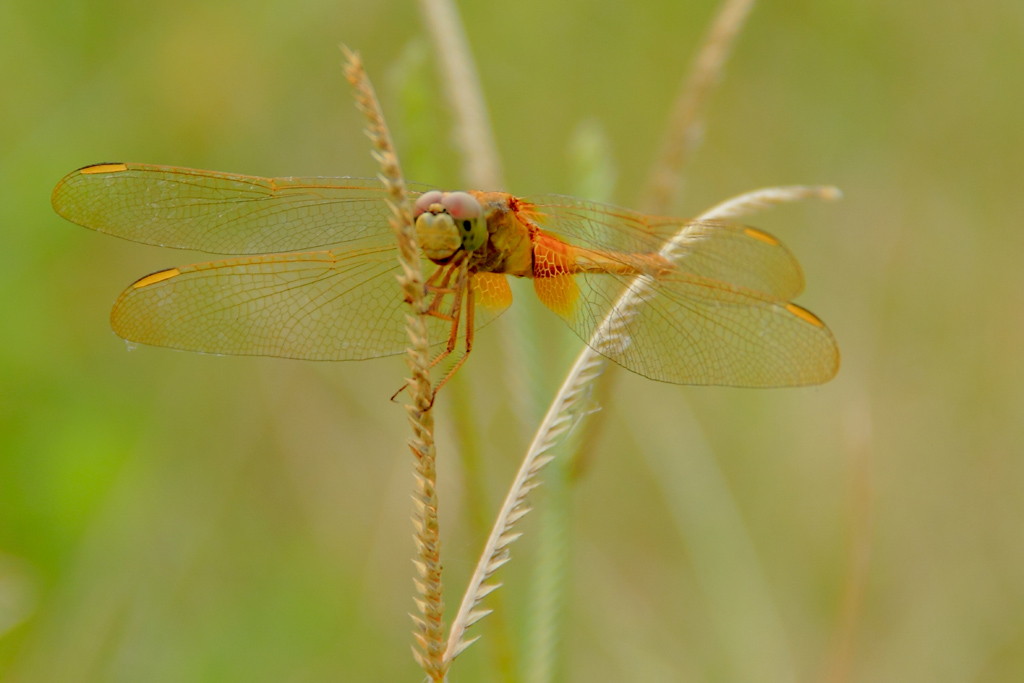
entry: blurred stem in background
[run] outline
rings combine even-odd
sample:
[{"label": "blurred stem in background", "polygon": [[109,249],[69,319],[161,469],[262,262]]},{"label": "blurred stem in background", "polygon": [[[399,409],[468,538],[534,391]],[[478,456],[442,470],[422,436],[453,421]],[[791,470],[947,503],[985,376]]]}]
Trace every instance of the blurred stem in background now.
[{"label": "blurred stem in background", "polygon": [[686,587],[688,591],[698,590],[706,603],[714,628],[716,651],[709,658],[724,675],[723,680],[784,683],[796,680],[794,667],[782,620],[755,546],[724,475],[698,421],[681,401],[681,405],[656,406],[650,410],[636,411],[625,405],[626,421],[637,443],[649,442],[652,435],[663,435],[661,440],[649,447],[637,448],[659,489],[679,537],[688,550],[697,584]]},{"label": "blurred stem in background", "polygon": [[454,139],[461,152],[463,164],[462,178],[472,189],[495,190],[504,188],[502,166],[481,85],[462,22],[453,0],[420,0],[421,12],[434,44],[441,74],[441,81],[455,118]]},{"label": "blurred stem in background", "polygon": [[868,575],[872,551],[873,501],[872,466],[874,443],[871,403],[868,392],[861,390],[850,402],[843,413],[843,436],[850,469],[850,484],[848,508],[849,521],[846,564],[831,648],[822,678],[827,683],[845,683],[850,680],[854,670],[856,641],[860,626],[868,584]]},{"label": "blurred stem in background", "polygon": [[669,215],[680,203],[684,187],[685,175],[693,156],[703,139],[704,117],[715,88],[722,80],[726,63],[755,0],[723,0],[674,103],[648,183],[647,196],[640,207],[647,213]]},{"label": "blurred stem in background", "polygon": [[[571,561],[572,546],[570,533],[572,492],[576,460],[581,456],[580,445],[594,445],[589,439],[585,441],[581,429],[572,432],[562,444],[548,471],[545,501],[540,511],[540,529],[533,570],[532,588],[526,630],[526,645],[524,660],[527,683],[546,683],[560,677],[564,624],[563,613],[566,589],[566,577]],[[617,172],[608,136],[597,120],[589,119],[578,124],[569,142],[568,151],[574,195],[602,202],[611,202]],[[543,373],[547,378],[536,384],[532,405],[543,406],[558,388],[551,378],[560,377],[559,369],[551,368],[554,372]],[[571,356],[562,349],[545,349],[562,368],[571,362]]]}]

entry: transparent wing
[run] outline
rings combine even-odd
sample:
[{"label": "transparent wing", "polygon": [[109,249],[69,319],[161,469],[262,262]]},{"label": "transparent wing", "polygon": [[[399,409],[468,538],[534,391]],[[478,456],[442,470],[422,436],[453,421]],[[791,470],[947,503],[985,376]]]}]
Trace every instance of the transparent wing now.
[{"label": "transparent wing", "polygon": [[534,281],[540,298],[562,317],[583,340],[589,342],[596,329],[610,313],[616,318],[612,326],[624,331],[617,343],[596,349],[624,367],[649,378],[672,383],[756,387],[798,386],[821,383],[833,378],[839,366],[839,351],[832,334],[818,318],[799,306],[757,291],[676,271],[659,279],[647,278],[651,287],[645,300],[636,305],[632,314],[615,311],[615,303],[635,278],[605,273],[593,273]]},{"label": "transparent wing", "polygon": [[[805,283],[802,269],[795,257],[777,238],[758,229],[724,221],[703,221],[701,222],[677,223],[671,226],[673,245],[668,255],[679,271],[703,279],[721,281],[788,301],[796,297],[803,291]],[[674,236],[681,228],[682,232],[678,238]]]},{"label": "transparent wing", "polygon": [[[58,214],[82,226],[137,242],[223,254],[254,254],[312,249],[357,239],[379,237],[381,243],[390,236],[389,210],[383,200],[385,192],[377,179],[341,178],[265,178],[164,166],[123,163],[107,163],[82,168],[63,178],[53,190],[52,203]],[[424,187],[414,187],[414,196]]]},{"label": "transparent wing", "polygon": [[538,214],[535,218],[544,230],[568,243],[610,253],[656,253],[684,226],[686,231],[673,250],[673,260],[682,271],[700,277],[725,282],[787,300],[794,298],[804,289],[803,272],[794,256],[777,238],[757,229],[726,221],[692,221],[648,216],[622,208],[561,196],[530,198]]},{"label": "transparent wing", "polygon": [[[116,302],[110,317],[114,331],[123,338],[140,343],[215,354],[271,356],[312,360],[356,360],[400,353],[408,346],[404,317],[408,310],[396,278],[399,268],[393,245],[341,252],[326,251],[246,257],[169,269],[144,277],[127,289]],[[442,343],[449,337],[450,323],[434,318],[427,318],[431,342]],[[505,309],[491,304],[477,315],[476,328],[482,327]]]},{"label": "transparent wing", "polygon": [[626,208],[598,203],[563,195],[544,195],[524,198],[532,205],[534,212],[530,216],[547,231],[568,242],[592,249],[637,253],[658,251],[666,239],[655,229],[654,222],[659,219]]},{"label": "transparent wing", "polygon": [[[651,287],[631,313],[611,313],[622,332],[619,343],[599,350],[628,369],[652,379],[681,384],[705,384],[756,387],[795,386],[826,382],[838,370],[839,352],[832,333],[811,313],[788,301],[802,292],[804,280],[801,268],[791,252],[775,238],[757,229],[722,221],[689,221],[647,216],[629,210],[561,196],[530,198],[535,207],[533,216],[545,231],[569,244],[600,252],[627,265],[626,255],[667,252],[673,265],[669,272],[645,277]],[[538,297],[587,342],[638,276],[590,271],[575,276],[562,274],[533,280]]]}]

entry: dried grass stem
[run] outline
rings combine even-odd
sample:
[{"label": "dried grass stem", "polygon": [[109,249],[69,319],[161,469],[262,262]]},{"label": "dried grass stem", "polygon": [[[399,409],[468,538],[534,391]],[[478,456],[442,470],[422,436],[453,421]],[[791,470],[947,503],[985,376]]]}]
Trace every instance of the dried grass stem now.
[{"label": "dried grass stem", "polygon": [[414,634],[418,648],[413,648],[414,657],[432,681],[443,681],[448,667],[444,659],[443,588],[441,570],[435,459],[434,428],[432,409],[433,395],[429,374],[429,340],[425,314],[427,307],[419,249],[412,220],[412,210],[398,159],[375,92],[358,55],[344,47],[346,77],[353,86],[357,106],[367,119],[367,134],[373,144],[373,157],[381,164],[379,177],[387,192],[386,200],[393,214],[390,222],[396,236],[403,273],[397,278],[413,313],[406,317],[406,328],[410,342],[405,356],[411,371],[408,387],[411,404],[406,406],[413,436],[408,443],[415,459],[416,484],[413,496],[415,507],[413,518],[417,556],[414,562],[420,578],[415,582],[419,596],[416,601],[420,616],[411,615],[416,626]]}]

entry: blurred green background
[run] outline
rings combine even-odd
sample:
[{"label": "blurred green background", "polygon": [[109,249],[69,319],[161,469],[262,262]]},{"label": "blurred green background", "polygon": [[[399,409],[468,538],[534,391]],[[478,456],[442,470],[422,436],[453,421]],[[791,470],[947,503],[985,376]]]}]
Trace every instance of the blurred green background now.
[{"label": "blurred green background", "polygon": [[[611,377],[569,499],[563,635],[555,674],[563,680],[724,681],[1024,681],[1024,231],[1021,224],[1024,171],[1024,6],[1018,0],[766,2],[756,5],[709,111],[706,140],[691,170],[680,212],[687,216],[736,193],[768,185],[829,182],[845,190],[842,203],[790,205],[750,220],[785,240],[804,265],[809,287],[799,301],[829,322],[844,353],[839,377],[821,388],[765,391],[674,387],[618,371]],[[0,0],[0,679],[19,682],[420,680],[410,654],[412,470],[403,409],[388,401],[406,369],[399,358],[336,365],[205,356],[144,347],[130,352],[108,329],[108,309],[120,290],[142,274],[203,257],[129,243],[74,227],[51,212],[49,193],[64,173],[96,161],[140,161],[263,175],[373,175],[376,171],[340,65],[339,41],[362,51],[412,178],[455,186],[459,164],[422,20],[413,2],[173,2]],[[505,166],[509,192],[587,192],[577,147],[588,139],[615,161],[614,201],[637,206],[674,96],[718,3],[713,1],[609,3],[527,0],[517,3],[460,2]],[[522,354],[508,354],[509,322],[483,330],[458,388],[481,443],[483,484],[468,492],[450,408],[442,392],[438,428],[442,535],[449,608],[453,611],[482,541],[471,520],[470,492],[495,509],[529,439],[513,416],[524,397],[509,376],[548,376],[525,397],[537,412],[581,344],[541,310]],[[543,515],[531,515],[501,577],[505,624],[516,663],[526,669],[532,569]],[[475,627],[485,638],[455,663],[453,681],[503,680],[493,662],[496,618]],[[529,289],[519,288],[514,323],[534,316]],[[534,496],[541,510],[551,501],[544,488]]]}]

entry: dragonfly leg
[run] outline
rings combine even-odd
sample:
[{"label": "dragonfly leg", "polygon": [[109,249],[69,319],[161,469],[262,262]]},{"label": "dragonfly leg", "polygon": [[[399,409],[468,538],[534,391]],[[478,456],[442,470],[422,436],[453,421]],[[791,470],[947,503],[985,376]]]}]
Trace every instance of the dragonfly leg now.
[{"label": "dragonfly leg", "polygon": [[[424,283],[424,290],[426,294],[433,294],[433,298],[427,308],[427,312],[436,311],[440,306],[444,295],[453,293],[454,291],[449,285],[450,279],[454,269],[449,266],[442,266],[434,271]],[[407,294],[404,298],[406,303],[412,303],[410,298]],[[440,279],[440,283],[436,282]]]},{"label": "dragonfly leg", "polygon": [[[468,260],[464,260],[432,273],[431,280],[442,270],[447,270],[439,285],[430,285],[430,290],[436,293],[435,297],[425,314],[451,323],[450,332],[445,349],[432,359],[428,367],[433,368],[453,352],[457,344],[459,326],[461,315],[463,293],[469,291],[468,282]],[[446,314],[438,310],[441,297],[447,293],[455,294],[451,309],[451,314]],[[408,386],[403,386],[391,396],[393,402]],[[448,287],[452,274],[458,271],[458,276],[453,287]],[[436,388],[431,397],[431,406],[436,395]],[[444,381],[450,377],[453,371],[449,371],[446,375]],[[457,366],[461,365],[464,359],[460,359]]]},{"label": "dragonfly leg", "polygon": [[429,367],[433,368],[453,352],[457,343],[459,325],[461,317],[462,303],[462,296],[468,289],[467,285],[468,281],[467,273],[468,267],[468,262],[463,262],[463,266],[459,270],[459,274],[454,287],[454,297],[450,317],[440,313],[430,313],[434,316],[451,322],[450,334],[445,349],[432,360]]},{"label": "dragonfly leg", "polygon": [[436,274],[444,274],[439,284],[435,284],[428,281],[426,288],[427,293],[433,293],[433,298],[428,306],[427,311],[429,313],[438,311],[442,302],[444,295],[454,293],[454,291],[449,285],[454,268],[452,267],[443,267],[438,270]]},{"label": "dragonfly leg", "polygon": [[465,352],[435,387],[431,401],[432,404],[436,397],[437,393],[441,388],[461,367],[467,360],[472,349],[474,337],[474,328],[475,306],[474,297],[472,287],[466,287],[466,322],[465,345]]},{"label": "dragonfly leg", "polygon": [[[433,274],[428,282],[443,272],[443,277],[438,284],[429,283],[425,289],[434,296],[427,308],[426,313],[450,322],[455,314],[440,314],[440,309],[443,302],[443,297],[448,294],[456,294],[458,287],[451,285],[451,278],[455,273],[460,271],[461,267],[467,263],[467,259],[459,259],[439,269]],[[458,305],[454,304],[449,310],[455,310]]]}]

